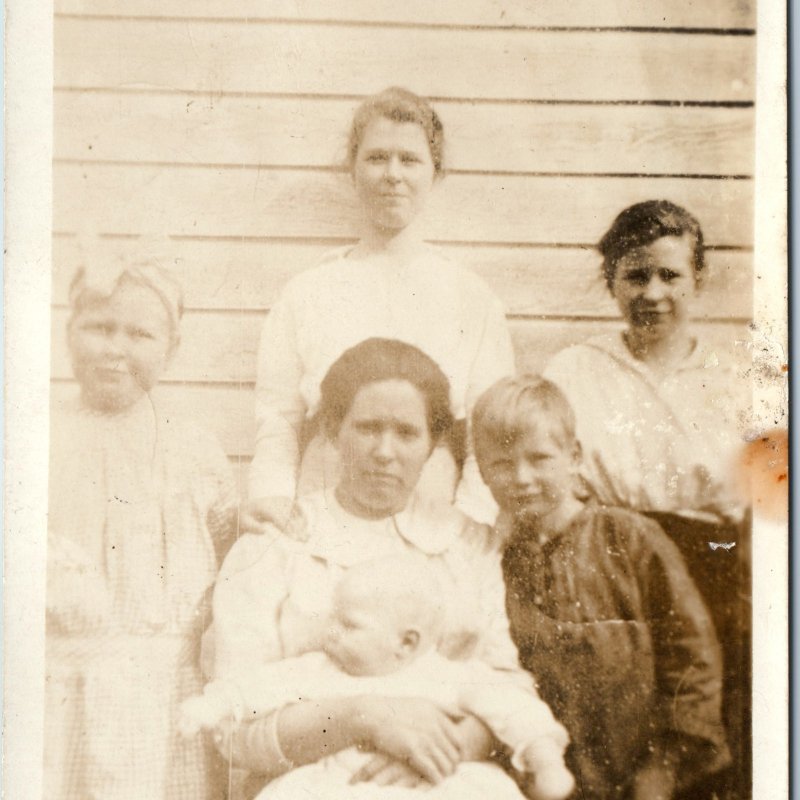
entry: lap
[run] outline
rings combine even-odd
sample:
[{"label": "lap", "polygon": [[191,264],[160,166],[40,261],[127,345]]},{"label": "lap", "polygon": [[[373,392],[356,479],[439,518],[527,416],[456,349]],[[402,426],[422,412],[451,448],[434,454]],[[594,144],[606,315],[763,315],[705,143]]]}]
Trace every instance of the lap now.
[{"label": "lap", "polygon": [[312,796],[317,800],[418,800],[423,797],[427,800],[484,800],[488,797],[498,800],[524,800],[524,796],[514,781],[497,765],[487,762],[473,762],[460,765],[454,774],[440,784],[429,789],[415,789],[404,787],[383,787],[368,783],[349,785],[350,773],[334,757],[295,770],[271,782],[257,795],[256,800],[295,800],[300,797]]}]

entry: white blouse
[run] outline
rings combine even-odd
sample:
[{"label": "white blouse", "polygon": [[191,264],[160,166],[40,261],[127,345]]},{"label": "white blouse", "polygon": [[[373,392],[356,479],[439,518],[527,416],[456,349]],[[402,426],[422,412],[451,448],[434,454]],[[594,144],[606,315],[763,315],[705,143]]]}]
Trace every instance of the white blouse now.
[{"label": "white blouse", "polygon": [[[259,347],[256,395],[257,440],[249,483],[250,496],[295,496],[298,490],[299,453],[298,438],[304,421],[310,419],[318,408],[321,382],[331,365],[345,350],[370,337],[396,338],[418,347],[437,362],[451,383],[451,407],[457,420],[466,418],[482,392],[500,378],[514,372],[513,351],[501,303],[481,279],[450,261],[431,246],[401,267],[378,256],[361,259],[349,257],[351,247],[335,252],[319,265],[291,280],[266,320]],[[468,455],[456,502],[464,512],[482,521],[493,521],[496,511],[490,495],[480,478],[473,456]]]},{"label": "white blouse", "polygon": [[575,412],[578,438],[582,444],[584,477],[602,503],[645,511],[667,512],[714,521],[740,519],[743,508],[732,492],[732,473],[742,446],[748,405],[747,385],[738,375],[734,354],[699,340],[690,356],[665,375],[657,374],[631,355],[620,331],[594,338],[559,352],[548,364],[543,374],[563,389]]}]

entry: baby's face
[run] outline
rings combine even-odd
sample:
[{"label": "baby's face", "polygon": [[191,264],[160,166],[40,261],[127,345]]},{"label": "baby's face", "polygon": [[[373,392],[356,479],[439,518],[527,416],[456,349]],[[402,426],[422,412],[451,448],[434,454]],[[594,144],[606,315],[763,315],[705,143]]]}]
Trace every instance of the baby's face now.
[{"label": "baby's face", "polygon": [[398,668],[402,663],[397,657],[402,635],[391,622],[391,614],[382,613],[374,601],[342,584],[336,592],[334,610],[330,619],[329,628],[323,647],[328,656],[344,671],[353,675],[378,675],[390,673]]}]

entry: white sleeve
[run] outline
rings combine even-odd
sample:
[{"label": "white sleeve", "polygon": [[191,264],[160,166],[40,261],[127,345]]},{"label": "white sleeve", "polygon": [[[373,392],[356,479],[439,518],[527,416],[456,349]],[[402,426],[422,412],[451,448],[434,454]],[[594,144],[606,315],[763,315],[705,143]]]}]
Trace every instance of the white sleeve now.
[{"label": "white sleeve", "polygon": [[484,314],[484,325],[472,366],[465,400],[466,430],[466,457],[461,480],[456,490],[455,505],[468,516],[482,523],[492,525],[496,519],[498,508],[488,488],[481,478],[474,452],[471,429],[471,412],[480,395],[498,380],[516,373],[514,353],[509,331],[503,308],[499,300],[493,296]]},{"label": "white sleeve", "polygon": [[551,739],[564,752],[569,741],[567,731],[554,717],[549,707],[539,696],[532,686],[524,688],[481,662],[468,662],[465,666],[469,679],[464,682],[459,702],[462,710],[471,713],[485,723],[496,738],[512,750],[512,762],[517,769],[525,771],[522,755],[538,738]]},{"label": "white sleeve", "polygon": [[244,718],[265,715],[271,711],[290,703],[332,696],[348,696],[360,693],[357,679],[342,672],[322,652],[312,652],[303,655],[257,666],[240,672],[234,678],[244,709]]},{"label": "white sleeve", "polygon": [[290,292],[285,292],[271,310],[264,325],[259,344],[255,396],[256,436],[254,457],[250,468],[248,486],[250,498],[273,496],[295,498],[299,455],[298,439],[307,409],[300,391],[303,368],[297,346],[297,328]]}]

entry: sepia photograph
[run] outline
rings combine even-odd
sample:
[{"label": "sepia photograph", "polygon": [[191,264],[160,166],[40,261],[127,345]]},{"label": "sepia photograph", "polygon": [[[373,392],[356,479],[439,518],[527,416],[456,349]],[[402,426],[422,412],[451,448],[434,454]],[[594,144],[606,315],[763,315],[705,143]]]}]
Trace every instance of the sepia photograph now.
[{"label": "sepia photograph", "polygon": [[[787,478],[785,11],[769,0],[439,0],[159,0],[58,0],[48,9],[41,70],[27,75],[46,95],[45,215],[33,220],[45,256],[27,263],[9,216],[10,264],[31,269],[26,289],[42,308],[38,329],[6,297],[11,333],[36,339],[47,382],[35,398],[42,494],[26,536],[20,515],[7,522],[7,592],[29,591],[37,651],[27,670],[36,694],[6,692],[6,720],[22,716],[40,732],[23,745],[37,787],[7,784],[8,796],[64,800],[479,800],[748,800],[786,796]],[[30,161],[12,127],[8,178],[16,192],[15,164]],[[26,571],[16,541],[27,538],[39,567]],[[6,652],[21,624],[6,614]],[[8,378],[10,412],[26,403]]]}]

